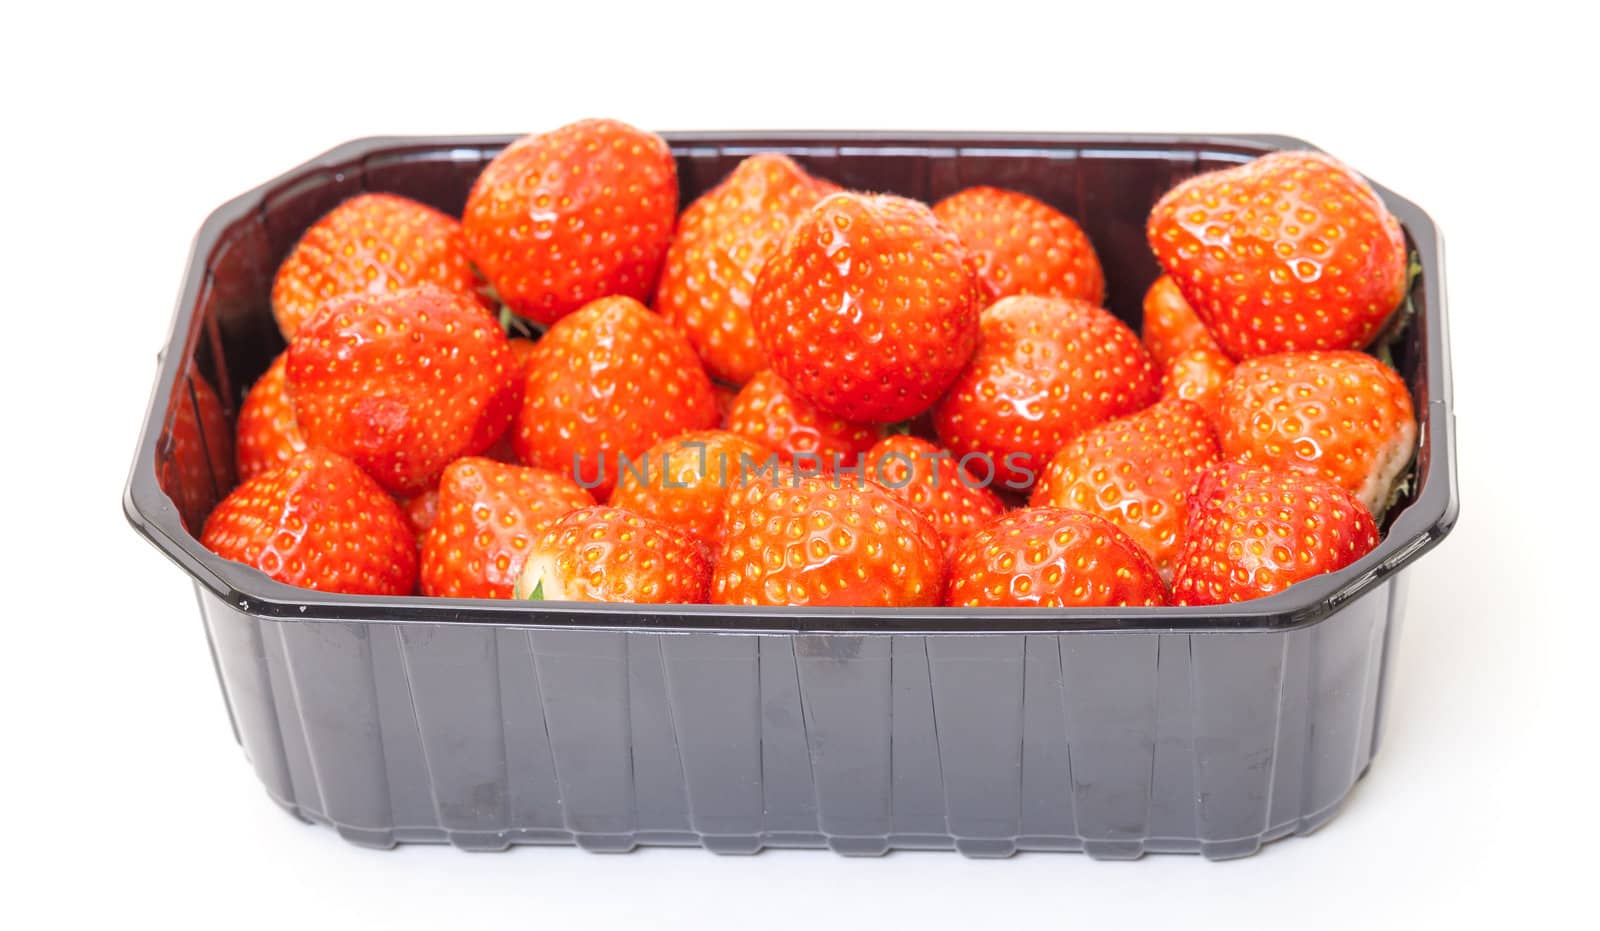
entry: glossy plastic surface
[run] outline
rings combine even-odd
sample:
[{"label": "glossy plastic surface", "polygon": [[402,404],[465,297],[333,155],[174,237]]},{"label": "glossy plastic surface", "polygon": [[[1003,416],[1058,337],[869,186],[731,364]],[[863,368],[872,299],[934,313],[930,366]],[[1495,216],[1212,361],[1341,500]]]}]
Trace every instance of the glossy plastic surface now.
[{"label": "glossy plastic surface", "polygon": [[[214,385],[228,413],[282,345],[266,302],[273,270],[302,230],[342,199],[362,190],[392,190],[457,213],[480,167],[508,138],[372,139],[347,144],[218,209],[199,234],[124,500],[130,522],[193,577],[237,735],[272,797],[302,817],[330,823],[355,842],[448,841],[474,850],[518,843],[576,843],[595,849],[626,849],[638,843],[698,844],[729,853],[785,844],[873,854],[895,847],[952,847],[973,855],[1002,855],[1017,849],[1080,849],[1104,858],[1183,850],[1224,858],[1323,823],[1365,768],[1376,745],[1391,646],[1402,611],[1403,569],[1450,530],[1457,511],[1440,243],[1430,220],[1416,206],[1382,191],[1422,261],[1413,317],[1395,352],[1423,422],[1415,482],[1391,515],[1383,544],[1354,566],[1254,603],[1217,608],[1048,610],[651,608],[326,595],[292,588],[206,552],[184,526],[228,488],[190,375]],[[686,203],[755,151],[778,149],[835,183],[933,200],[974,183],[1020,188],[1073,214],[1095,242],[1107,272],[1107,307],[1137,325],[1142,292],[1158,272],[1144,242],[1143,219],[1159,194],[1188,174],[1304,143],[1279,137],[1033,136],[670,133]]]}]

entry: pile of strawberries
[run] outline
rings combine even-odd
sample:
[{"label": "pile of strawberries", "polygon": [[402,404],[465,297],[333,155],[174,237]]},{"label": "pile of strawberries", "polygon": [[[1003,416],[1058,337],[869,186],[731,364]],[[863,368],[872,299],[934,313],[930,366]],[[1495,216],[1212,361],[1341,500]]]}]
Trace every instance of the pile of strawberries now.
[{"label": "pile of strawberries", "polygon": [[1323,154],[1288,151],[1180,183],[1151,210],[1147,238],[1166,273],[1148,289],[1142,336],[1101,307],[1105,281],[1094,246],[1073,219],[1023,192],[971,187],[934,204],[842,189],[775,152],[753,155],[680,214],[675,160],[661,138],[615,121],[589,120],[516,141],[483,169],[460,220],[394,194],[363,194],[340,205],[304,234],[276,275],[271,305],[288,347],[247,395],[235,425],[239,485],[205,520],[203,544],[292,585],[346,593],[736,605],[971,606],[1199,605],[1256,598],[1349,564],[1376,546],[1380,519],[1415,450],[1416,422],[1406,384],[1367,349],[1391,327],[1408,289],[1408,255],[1400,227],[1362,178]]}]

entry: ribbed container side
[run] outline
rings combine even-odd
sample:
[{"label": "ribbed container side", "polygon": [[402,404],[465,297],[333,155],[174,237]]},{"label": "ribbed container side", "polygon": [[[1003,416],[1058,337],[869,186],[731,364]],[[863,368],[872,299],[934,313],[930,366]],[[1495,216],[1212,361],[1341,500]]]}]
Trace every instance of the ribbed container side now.
[{"label": "ribbed container side", "polygon": [[1151,852],[1197,852],[1216,860],[1250,854],[1272,838],[1314,830],[1330,817],[1365,770],[1375,749],[1402,589],[1391,580],[1314,625],[1290,630],[1193,633],[1085,630],[1048,634],[801,634],[620,631],[260,619],[199,590],[203,614],[236,735],[272,798],[304,818],[329,824],[355,843],[447,842],[468,850],[496,850],[520,843],[573,843],[594,851],[627,851],[641,844],[698,845],[718,853],[751,853],[766,847],[828,847],[844,855],[876,855],[892,849],[955,849],[973,857],[1007,856],[1018,850],[1081,850],[1096,858],[1125,859]]}]

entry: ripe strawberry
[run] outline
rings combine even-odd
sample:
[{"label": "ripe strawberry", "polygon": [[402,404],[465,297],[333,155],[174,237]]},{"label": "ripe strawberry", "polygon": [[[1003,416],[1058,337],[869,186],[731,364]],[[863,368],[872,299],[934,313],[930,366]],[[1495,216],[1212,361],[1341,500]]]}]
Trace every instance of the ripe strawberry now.
[{"label": "ripe strawberry", "polygon": [[592,506],[595,500],[569,477],[552,471],[505,464],[479,457],[466,457],[449,464],[440,479],[437,516],[424,541],[421,560],[421,588],[423,595],[474,598],[510,598],[532,541],[559,518],[577,509]]},{"label": "ripe strawberry", "polygon": [[1197,485],[1174,583],[1174,603],[1181,605],[1221,604],[1265,597],[1304,579],[1343,568],[1375,548],[1380,539],[1371,515],[1354,497],[1340,487],[1316,476],[1256,468],[1234,463],[1222,463],[1207,472]]},{"label": "ripe strawberry", "polygon": [[713,570],[711,601],[720,604],[883,607],[936,605],[940,597],[943,545],[936,530],[913,509],[870,480],[837,482],[830,478],[802,477],[786,471],[771,481],[753,479],[730,493],[722,541]]},{"label": "ripe strawberry", "polygon": [[454,218],[417,202],[393,194],[371,193],[351,197],[322,218],[304,234],[278,269],[271,291],[272,312],[286,341],[330,299],[347,293],[385,294],[428,282],[476,301],[482,300],[477,290],[479,281],[468,259],[460,224]]},{"label": "ripe strawberry", "polygon": [[1222,387],[1231,377],[1236,367],[1234,361],[1218,350],[1201,346],[1184,351],[1172,359],[1162,380],[1162,400],[1185,399],[1200,405],[1214,422],[1218,420]]},{"label": "ripe strawberry", "polygon": [[287,351],[275,357],[268,369],[248,391],[239,412],[236,425],[238,478],[245,480],[284,465],[298,453],[306,449],[307,445],[295,419],[286,376]]},{"label": "ripe strawberry", "polygon": [[398,500],[400,506],[408,526],[412,530],[420,550],[438,517],[440,496],[438,487],[433,487],[413,496]]},{"label": "ripe strawberry", "polygon": [[981,301],[973,263],[955,234],[939,223],[925,205],[899,197],[842,193],[828,196],[800,217],[761,271],[750,307],[751,320],[772,366],[796,391],[829,414],[857,422],[890,423],[911,417],[928,408],[945,390],[971,355],[978,336],[977,319]]},{"label": "ripe strawberry", "polygon": [[535,600],[561,600],[664,604],[705,602],[711,566],[710,547],[695,534],[620,508],[597,506],[573,511],[552,524],[531,546],[513,597]]},{"label": "ripe strawberry", "polygon": [[956,607],[1034,606],[1043,607],[1160,606],[1168,604],[1167,588],[1147,553],[1113,524],[1098,515],[1057,507],[1031,507],[1011,512],[968,537],[952,559],[944,604]]},{"label": "ripe strawberry", "polygon": [[336,298],[300,329],[288,350],[287,377],[297,423],[307,443],[348,455],[391,493],[410,496],[428,487],[451,460],[483,451],[505,428],[515,409],[514,360],[503,332],[486,310],[458,295],[425,285],[388,295],[354,294]]},{"label": "ripe strawberry", "polygon": [[1056,454],[1037,482],[1030,501],[1032,506],[1050,506],[1087,511],[1110,520],[1148,553],[1164,579],[1170,580],[1188,514],[1187,495],[1200,474],[1219,458],[1216,432],[1202,408],[1186,400],[1162,401],[1136,414],[1113,420],[1086,431]]},{"label": "ripe strawberry", "polygon": [[411,594],[416,580],[416,543],[396,502],[351,460],[327,450],[315,449],[296,454],[285,466],[260,474],[240,485],[215,510],[205,524],[201,542],[218,555],[250,565],[287,584],[317,590],[355,594]]},{"label": "ripe strawberry", "polygon": [[951,556],[961,541],[1005,511],[1005,504],[987,486],[993,475],[975,475],[959,463],[949,452],[926,440],[907,435],[893,435],[880,440],[868,453],[866,460],[870,469],[866,477],[881,484],[890,494],[913,508],[932,524],[944,542],[946,555]]},{"label": "ripe strawberry", "polygon": [[1242,362],[1221,391],[1219,403],[1219,435],[1224,457],[1247,464],[1320,475],[1355,495],[1372,513],[1382,516],[1392,489],[1414,452],[1417,432],[1410,393],[1400,375],[1373,357],[1360,352],[1283,353]]},{"label": "ripe strawberry", "polygon": [[823,197],[840,190],[837,186],[807,174],[786,155],[768,152],[746,157],[725,180],[692,203],[679,218],[657,291],[656,310],[686,333],[711,376],[739,385],[767,366],[748,312],[759,271],[796,218]]},{"label": "ripe strawberry", "polygon": [[1204,348],[1223,355],[1221,347],[1184,297],[1171,277],[1163,274],[1149,288],[1143,300],[1142,340],[1159,366],[1168,367],[1181,354],[1194,348]]},{"label": "ripe strawberry", "polygon": [[801,396],[774,371],[764,370],[751,379],[737,395],[725,418],[726,428],[778,453],[784,463],[794,463],[797,455],[801,470],[829,472],[835,464],[853,465],[884,435],[883,427],[877,425],[856,423],[828,415]]},{"label": "ripe strawberry", "polygon": [[672,234],[678,195],[676,166],[667,144],[660,137],[613,120],[585,120],[513,142],[484,168],[468,196],[463,222],[468,251],[504,301],[518,315],[547,325],[599,298],[616,294],[644,300],[651,295]]},{"label": "ripe strawberry", "polygon": [[1132,330],[1108,312],[1087,302],[1034,296],[1003,298],[982,312],[982,341],[972,360],[934,411],[934,425],[943,444],[960,458],[976,452],[986,456],[1002,486],[1024,492],[1055,453],[1082,432],[1102,422],[1141,409],[1157,399],[1158,383],[1154,363]]},{"label": "ripe strawberry", "polygon": [[1098,305],[1104,297],[1104,275],[1091,241],[1074,220],[1049,205],[1024,193],[991,187],[970,187],[938,202],[932,207],[936,217],[953,231],[981,262],[979,275],[989,301],[1014,294],[1029,294],[1082,299]]},{"label": "ripe strawberry", "polygon": [[681,434],[653,445],[632,468],[622,468],[608,503],[692,532],[713,545],[720,541],[727,494],[747,477],[777,460],[773,451],[738,434],[722,430],[704,430]]},{"label": "ripe strawberry", "polygon": [[713,428],[718,418],[711,385],[686,338],[663,319],[629,297],[600,298],[554,324],[536,344],[530,356],[524,398],[512,439],[518,458],[527,464],[573,476],[599,499],[605,499],[615,485],[620,455],[635,459],[660,440],[690,430]]},{"label": "ripe strawberry", "polygon": [[1146,235],[1159,260],[1227,353],[1238,359],[1284,351],[1361,349],[1371,342],[1403,298],[1407,274],[1407,247],[1399,224],[1364,180],[1333,158],[1314,152],[1275,152],[1242,166],[1192,177],[1162,197],[1150,215]]},{"label": "ripe strawberry", "polygon": [[[511,337],[508,341],[513,357],[514,371],[513,380],[514,410],[520,410],[530,362],[537,341],[522,337]],[[508,422],[505,429],[485,450],[482,455],[498,462],[515,465],[520,464],[513,443],[513,437],[516,431],[511,429],[512,423]]]},{"label": "ripe strawberry", "polygon": [[174,408],[170,433],[170,451],[158,460],[158,483],[172,500],[186,529],[193,533],[202,527],[207,515],[235,482],[233,437],[224,406],[209,382],[198,373],[191,373],[172,401]]}]

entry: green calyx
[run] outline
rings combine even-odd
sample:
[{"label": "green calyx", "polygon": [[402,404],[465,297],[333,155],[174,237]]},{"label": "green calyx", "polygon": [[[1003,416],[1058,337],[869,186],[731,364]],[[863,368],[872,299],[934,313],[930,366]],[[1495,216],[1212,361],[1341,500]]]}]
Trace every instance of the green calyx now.
[{"label": "green calyx", "polygon": [[522,582],[520,576],[513,587],[513,598],[517,600],[529,600],[540,601],[544,600],[543,583],[542,577],[537,583],[531,592],[525,591],[522,587]]},{"label": "green calyx", "polygon": [[520,337],[532,339],[536,339],[544,333],[543,329],[530,321],[518,315],[506,303],[500,303],[497,317],[499,325],[508,337]]}]

